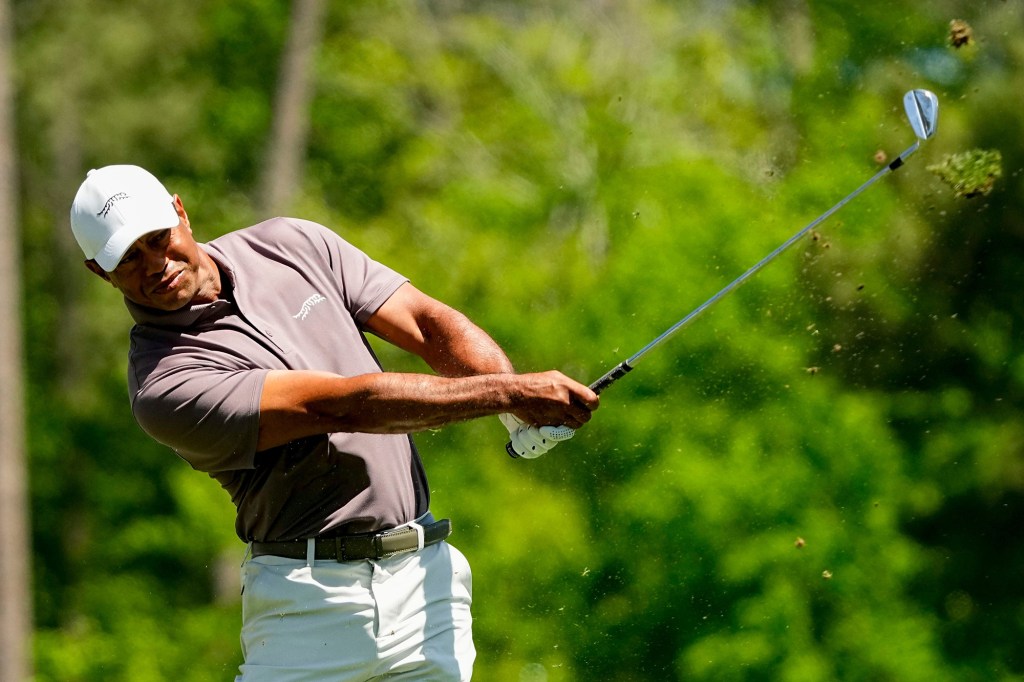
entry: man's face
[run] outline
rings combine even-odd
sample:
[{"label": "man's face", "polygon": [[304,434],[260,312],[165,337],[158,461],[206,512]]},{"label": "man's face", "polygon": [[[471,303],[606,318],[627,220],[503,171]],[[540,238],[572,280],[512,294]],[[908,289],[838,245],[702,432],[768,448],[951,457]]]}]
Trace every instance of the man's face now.
[{"label": "man's face", "polygon": [[145,234],[131,246],[113,271],[105,272],[93,261],[86,262],[89,269],[108,281],[131,301],[143,306],[168,311],[180,309],[194,300],[205,285],[202,254],[193,237],[187,218],[176,199],[179,210],[179,224],[175,227]]}]

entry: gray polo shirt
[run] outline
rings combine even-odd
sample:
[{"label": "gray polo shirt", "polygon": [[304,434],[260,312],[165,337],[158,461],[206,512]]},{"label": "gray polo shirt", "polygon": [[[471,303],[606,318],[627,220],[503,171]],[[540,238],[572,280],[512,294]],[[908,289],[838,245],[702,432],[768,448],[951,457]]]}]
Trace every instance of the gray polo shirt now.
[{"label": "gray polo shirt", "polygon": [[409,435],[334,433],[297,440],[276,448],[256,453],[260,398],[264,380],[270,369],[316,370],[351,376],[382,371],[362,332],[362,325],[407,279],[370,258],[322,225],[296,219],[278,218],[226,235],[201,246],[221,268],[223,291],[219,300],[166,313],[125,301],[136,323],[132,330],[128,373],[133,413],[143,430],[170,447],[195,468],[208,473],[228,491],[237,509],[236,532],[242,540],[279,541],[325,534],[361,532],[400,525],[428,511],[429,495],[422,464]]}]

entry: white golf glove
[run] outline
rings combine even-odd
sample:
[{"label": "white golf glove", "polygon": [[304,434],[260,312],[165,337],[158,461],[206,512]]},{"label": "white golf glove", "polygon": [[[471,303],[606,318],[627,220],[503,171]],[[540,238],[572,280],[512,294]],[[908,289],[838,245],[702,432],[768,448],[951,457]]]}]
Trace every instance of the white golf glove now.
[{"label": "white golf glove", "polygon": [[575,434],[575,430],[565,426],[546,426],[538,427],[529,425],[510,413],[498,414],[500,420],[509,432],[511,449],[515,451],[515,456],[530,459],[536,458],[546,453],[559,442],[570,439]]}]

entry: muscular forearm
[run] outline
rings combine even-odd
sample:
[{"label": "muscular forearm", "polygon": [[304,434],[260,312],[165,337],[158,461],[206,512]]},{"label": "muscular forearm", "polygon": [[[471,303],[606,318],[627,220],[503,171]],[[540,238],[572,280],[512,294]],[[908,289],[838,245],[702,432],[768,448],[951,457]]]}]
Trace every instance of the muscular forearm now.
[{"label": "muscular forearm", "polygon": [[[380,433],[406,433],[432,428],[453,421],[468,419],[494,412],[511,401],[509,391],[498,382],[488,381],[489,377],[479,376],[454,379],[422,374],[381,373],[350,377],[308,372],[270,373],[263,393],[267,396],[264,416],[276,411],[291,420],[306,418],[326,431],[346,431]],[[281,400],[279,405],[272,404],[274,394]]]},{"label": "muscular forearm", "polygon": [[441,377],[419,374],[378,373],[352,377],[343,377],[328,373],[301,371],[272,371],[266,377],[262,393],[258,450],[270,448],[301,437],[332,432],[408,433],[478,417],[510,411],[527,414],[533,422],[579,426],[590,418],[590,412],[596,405],[596,396],[581,395],[579,385],[557,372],[520,375],[504,373],[463,377]]}]

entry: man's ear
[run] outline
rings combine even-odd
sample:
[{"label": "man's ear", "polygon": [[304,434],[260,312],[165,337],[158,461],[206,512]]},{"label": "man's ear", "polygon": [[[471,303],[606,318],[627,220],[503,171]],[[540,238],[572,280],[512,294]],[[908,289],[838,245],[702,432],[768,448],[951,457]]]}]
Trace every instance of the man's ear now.
[{"label": "man's ear", "polygon": [[175,194],[173,196],[173,203],[176,211],[179,217],[183,222],[184,226],[191,232],[190,222],[187,214],[179,195]]},{"label": "man's ear", "polygon": [[109,283],[112,283],[108,273],[94,260],[84,260],[85,267],[93,273]]}]

